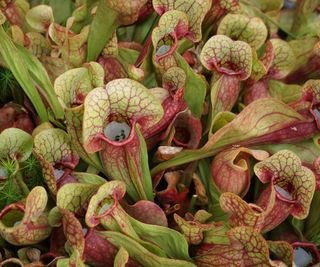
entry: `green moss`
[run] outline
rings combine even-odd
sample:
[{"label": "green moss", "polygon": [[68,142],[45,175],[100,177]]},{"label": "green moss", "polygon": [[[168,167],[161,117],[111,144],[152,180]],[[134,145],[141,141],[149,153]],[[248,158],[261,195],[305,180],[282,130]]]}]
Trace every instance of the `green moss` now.
[{"label": "green moss", "polygon": [[1,104],[4,104],[12,100],[12,87],[16,86],[16,81],[12,73],[8,69],[0,68],[0,98]]},{"label": "green moss", "polygon": [[42,186],[44,185],[42,171],[41,167],[37,159],[32,155],[24,162],[23,167],[23,172],[24,180],[26,184],[30,190],[34,187],[37,186]]},{"label": "green moss", "polygon": [[9,159],[5,160],[0,160],[0,167],[6,175],[0,183],[0,210],[5,207],[5,206],[18,201],[19,200],[23,197],[14,179],[14,174],[16,170],[16,163],[12,160],[7,160]]}]

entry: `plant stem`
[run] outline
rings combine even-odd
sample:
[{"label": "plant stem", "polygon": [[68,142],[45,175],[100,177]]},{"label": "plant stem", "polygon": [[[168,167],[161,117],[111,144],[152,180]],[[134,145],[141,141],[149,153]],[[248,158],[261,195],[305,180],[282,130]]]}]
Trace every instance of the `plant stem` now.
[{"label": "plant stem", "polygon": [[23,195],[27,196],[29,193],[30,192],[28,188],[23,179],[23,177],[21,173],[21,172],[18,171],[15,175],[14,178],[17,185],[20,190],[23,194]]}]

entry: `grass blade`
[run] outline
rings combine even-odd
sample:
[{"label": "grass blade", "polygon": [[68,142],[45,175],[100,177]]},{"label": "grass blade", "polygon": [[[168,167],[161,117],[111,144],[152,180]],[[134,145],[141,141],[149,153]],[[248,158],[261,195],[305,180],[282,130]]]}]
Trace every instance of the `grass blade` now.
[{"label": "grass blade", "polygon": [[117,21],[118,13],[112,9],[108,7],[108,6],[105,0],[100,0],[98,6],[96,14],[91,24],[90,29],[88,40],[87,61],[95,61],[103,49],[107,42],[111,37],[113,32],[117,29],[118,25]]},{"label": "grass blade", "polygon": [[46,99],[48,102],[54,114],[56,119],[64,119],[64,112],[59,102],[54,90],[53,86],[47,73],[40,61],[27,50],[23,46],[16,46],[20,53],[21,58],[25,61],[32,79],[41,87],[45,94]]},{"label": "grass blade", "polygon": [[21,56],[19,51],[14,44],[8,35],[7,35],[2,26],[0,26],[0,52],[6,64],[11,71],[18,82],[32,103],[37,112],[42,122],[48,121],[48,117],[47,113],[46,108],[43,102],[30,77],[30,74],[27,68],[27,64]]}]

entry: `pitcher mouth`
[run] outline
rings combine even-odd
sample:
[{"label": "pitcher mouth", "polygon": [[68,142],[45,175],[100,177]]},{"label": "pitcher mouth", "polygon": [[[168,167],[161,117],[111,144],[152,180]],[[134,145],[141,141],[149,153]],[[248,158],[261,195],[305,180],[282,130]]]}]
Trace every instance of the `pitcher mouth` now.
[{"label": "pitcher mouth", "polygon": [[178,113],[177,114],[174,119],[173,125],[175,133],[174,134],[172,141],[177,145],[186,148],[192,149],[198,147],[200,140],[202,129],[200,121],[199,121],[190,115],[187,110],[185,110]]},{"label": "pitcher mouth", "polygon": [[318,105],[314,107],[311,111],[311,113],[313,116],[317,125],[318,129],[320,129],[320,104],[318,104]]},{"label": "pitcher mouth", "polygon": [[314,260],[312,254],[306,249],[302,247],[297,247],[295,248],[294,249],[294,255],[293,259],[294,263],[298,266],[304,267],[308,266],[313,263]]},{"label": "pitcher mouth", "polygon": [[[5,207],[1,212],[0,215],[0,219],[5,226],[8,227],[14,227],[21,223],[22,220],[24,216],[25,208],[23,204],[21,203],[15,203]],[[7,221],[6,220],[6,215],[10,214],[8,213],[12,213],[10,215],[11,218],[13,215],[14,221],[15,222]]]},{"label": "pitcher mouth", "polygon": [[263,209],[260,207],[254,204],[249,203],[249,205],[252,210],[253,211],[257,214],[255,215],[259,215],[263,213]]},{"label": "pitcher mouth", "polygon": [[119,142],[126,140],[129,136],[130,135],[131,127],[125,122],[121,122],[113,121],[107,125],[104,130],[104,134],[108,139],[112,141]]},{"label": "pitcher mouth", "polygon": [[178,145],[184,147],[188,147],[189,144],[191,140],[191,134],[187,126],[183,125],[184,126],[176,126],[175,129],[176,130],[175,134],[173,138],[173,141]]},{"label": "pitcher mouth", "polygon": [[[5,180],[7,179],[18,170],[19,167],[17,161],[13,160],[9,158],[0,158],[0,182]],[[17,156],[15,156],[16,160],[20,160],[17,157]],[[18,152],[14,154],[18,154],[19,157],[20,152],[19,154]]]},{"label": "pitcher mouth", "polygon": [[79,161],[80,160],[72,155],[69,157],[65,157],[65,159],[62,159],[58,161],[53,165],[54,175],[56,182],[60,181],[64,179],[71,174],[77,165]]},{"label": "pitcher mouth", "polygon": [[311,266],[311,265],[319,262],[320,260],[320,255],[318,251],[316,246],[312,243],[299,242],[295,242],[291,244],[294,250],[294,261],[297,266],[303,266],[301,267],[307,266]]},{"label": "pitcher mouth", "polygon": [[105,216],[111,212],[114,209],[116,202],[112,197],[110,197],[103,200],[103,201],[99,203],[99,205],[96,210],[96,218],[101,218]]},{"label": "pitcher mouth", "polygon": [[5,168],[1,167],[1,164],[0,166],[0,181],[3,180],[4,180],[8,177],[9,173],[8,172]]},{"label": "pitcher mouth", "polygon": [[107,124],[104,128],[102,138],[104,140],[108,143],[115,146],[121,146],[126,144],[132,140],[134,136],[134,133],[135,121],[122,116],[118,116],[110,115],[107,120]]},{"label": "pitcher mouth", "polygon": [[155,54],[157,63],[160,59],[161,59],[169,55],[173,54],[176,49],[178,40],[177,41],[177,37],[174,33],[170,33],[166,35],[158,42]]},{"label": "pitcher mouth", "polygon": [[275,188],[276,195],[279,199],[288,203],[295,203],[295,200],[293,194],[290,192],[293,191],[279,186],[278,185],[274,185],[274,190]]},{"label": "pitcher mouth", "polygon": [[[84,101],[86,97],[87,93],[81,92],[75,92],[73,98],[67,100],[69,100],[69,101],[61,99],[61,101],[59,98],[61,104],[64,106],[69,109],[77,109],[81,108],[84,103]],[[66,101],[68,102],[65,102]]]}]

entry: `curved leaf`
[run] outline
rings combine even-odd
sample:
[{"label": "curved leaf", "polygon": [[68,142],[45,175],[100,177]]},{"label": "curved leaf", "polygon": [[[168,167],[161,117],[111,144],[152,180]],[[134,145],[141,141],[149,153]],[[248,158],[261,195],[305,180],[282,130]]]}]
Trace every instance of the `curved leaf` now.
[{"label": "curved leaf", "polygon": [[62,165],[62,167],[67,168],[73,170],[78,163],[79,159],[78,155],[72,150],[70,143],[70,138],[67,133],[60,129],[56,128],[52,128],[39,132],[34,138],[34,148],[33,152],[38,159],[42,168],[44,178],[50,189],[53,194],[55,195],[57,191],[57,185],[56,181],[61,177],[58,177],[62,175],[56,174],[55,169],[55,165],[58,164]]},{"label": "curved leaf", "polygon": [[309,169],[303,166],[302,166],[300,158],[295,154],[288,150],[283,150],[256,164],[254,168],[255,173],[263,183],[271,182],[276,189],[278,197],[285,198],[290,198],[284,191],[291,195],[291,199],[293,202],[293,207],[291,214],[298,219],[303,219],[307,217],[315,189],[315,178],[313,172]]},{"label": "curved leaf", "polygon": [[234,41],[228,37],[223,35],[215,35],[208,40],[203,47],[201,51],[200,58],[201,62],[206,68],[210,70],[214,70],[220,73],[237,77],[241,80],[245,80],[249,77],[251,73],[252,63],[252,51],[250,46],[246,43],[242,41]]},{"label": "curved leaf", "polygon": [[162,15],[166,12],[172,10],[176,10],[180,11],[185,12],[188,17],[189,23],[189,28],[188,32],[187,37],[194,42],[198,42],[201,40],[202,36],[201,28],[202,22],[204,18],[210,7],[211,1],[209,0],[154,0],[152,1],[155,11],[160,15]]},{"label": "curved leaf", "polygon": [[47,5],[37,5],[29,10],[26,14],[25,18],[28,24],[35,30],[39,32],[46,32],[46,31],[50,24],[54,21],[53,12],[51,7]]},{"label": "curved leaf", "polygon": [[32,152],[33,142],[31,135],[22,130],[21,130],[17,128],[9,128],[7,129],[6,129],[0,133],[0,158],[5,158],[9,157],[20,162],[22,162],[28,159]]},{"label": "curved leaf", "polygon": [[[19,208],[16,204],[12,204],[3,209],[0,215],[0,233],[3,238],[8,242],[15,245],[29,245],[38,243],[43,240],[47,238],[51,233],[51,229],[48,224],[47,216],[44,212],[46,207],[48,198],[45,190],[43,187],[37,186],[32,189],[27,198],[24,208]],[[12,226],[8,226],[2,222],[6,214],[12,210],[17,210],[23,210],[23,216],[21,221],[11,222]]]},{"label": "curved leaf", "polygon": [[270,67],[268,75],[269,75],[274,79],[281,79],[288,75],[293,69],[294,68],[295,60],[295,56],[293,52],[293,51],[288,43],[280,39],[271,39],[270,41],[273,47],[274,51],[274,58],[272,63]]},{"label": "curved leaf", "polygon": [[57,195],[57,199],[56,203],[58,207],[69,211],[74,212],[78,211],[90,198],[96,191],[98,189],[99,185],[88,184],[76,183],[70,183],[65,185],[58,191]]},{"label": "curved leaf", "polygon": [[85,108],[83,122],[83,132],[84,146],[87,151],[91,153],[101,150],[101,141],[97,140],[97,136],[103,134],[104,128],[107,124],[106,121],[110,115],[115,114],[127,119],[136,121],[141,127],[142,134],[147,129],[151,127],[159,121],[163,115],[163,110],[161,105],[154,95],[150,92],[141,84],[133,80],[127,79],[117,79],[108,83],[105,88],[97,88],[90,92],[87,96],[84,104]]},{"label": "curved leaf", "polygon": [[234,40],[238,40],[246,42],[251,46],[253,50],[257,50],[263,45],[267,38],[268,31],[264,23],[260,18],[256,17],[251,17],[239,14],[228,14],[223,18],[218,27],[217,34],[221,35],[225,35],[229,37]]}]

